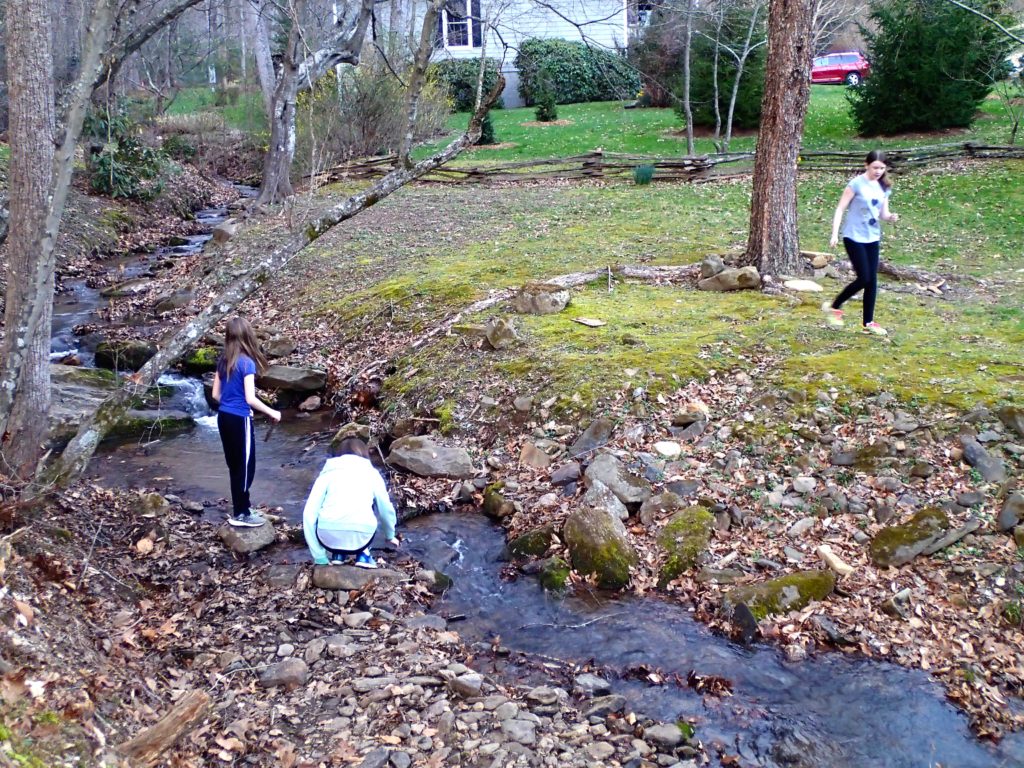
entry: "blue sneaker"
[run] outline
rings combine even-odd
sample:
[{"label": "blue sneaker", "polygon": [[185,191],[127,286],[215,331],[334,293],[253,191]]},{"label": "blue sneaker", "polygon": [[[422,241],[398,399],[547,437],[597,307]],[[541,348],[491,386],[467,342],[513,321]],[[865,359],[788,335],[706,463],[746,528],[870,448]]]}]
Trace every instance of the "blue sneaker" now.
[{"label": "blue sneaker", "polygon": [[344,565],[346,560],[345,556],[339,553],[335,553],[330,556],[330,565]]},{"label": "blue sneaker", "polygon": [[365,551],[360,553],[357,557],[355,564],[356,567],[367,569],[376,569],[378,565],[375,559],[370,555],[368,551]]}]

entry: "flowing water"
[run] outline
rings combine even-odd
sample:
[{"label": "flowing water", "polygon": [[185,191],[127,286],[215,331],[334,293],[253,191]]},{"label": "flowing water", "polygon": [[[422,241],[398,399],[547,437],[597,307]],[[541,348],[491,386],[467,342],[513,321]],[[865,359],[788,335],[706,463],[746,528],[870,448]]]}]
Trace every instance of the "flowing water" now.
[{"label": "flowing water", "polygon": [[[772,645],[740,646],[707,630],[689,614],[686,605],[662,600],[587,594],[558,599],[546,595],[533,578],[502,579],[503,531],[478,514],[456,513],[419,517],[404,526],[404,552],[453,577],[455,583],[435,608],[444,615],[462,619],[454,626],[468,642],[499,643],[514,653],[477,662],[517,680],[543,681],[534,659],[589,665],[610,675],[615,692],[625,695],[635,710],[658,720],[690,719],[706,744],[720,744],[752,765],[845,768],[983,768],[1024,766],[1024,735],[1015,733],[996,746],[974,740],[964,716],[944,700],[942,689],[925,673],[834,652],[791,663]],[[212,522],[226,512],[227,480],[216,425],[197,380],[170,373],[160,381],[174,391],[164,406],[192,412],[198,425],[191,433],[106,446],[93,462],[90,473],[111,485],[152,488],[209,503],[207,515]],[[291,414],[270,435],[267,423],[258,427],[256,447],[258,469],[253,501],[283,508],[286,517],[297,523],[307,491],[326,456],[331,417]],[[83,284],[73,283],[61,299],[54,317],[55,353],[73,349],[88,357],[91,341],[73,335],[74,325],[95,322],[95,310],[107,301]],[[714,675],[731,681],[733,696],[705,698],[686,686],[673,683],[658,686],[616,677],[616,671],[643,664],[667,676]],[[272,549],[269,558],[293,562],[308,559],[303,548]],[[146,274],[149,260],[143,258],[125,267],[126,277]],[[224,217],[222,209],[202,212],[211,227]],[[201,248],[208,236],[197,236],[187,247]]]}]

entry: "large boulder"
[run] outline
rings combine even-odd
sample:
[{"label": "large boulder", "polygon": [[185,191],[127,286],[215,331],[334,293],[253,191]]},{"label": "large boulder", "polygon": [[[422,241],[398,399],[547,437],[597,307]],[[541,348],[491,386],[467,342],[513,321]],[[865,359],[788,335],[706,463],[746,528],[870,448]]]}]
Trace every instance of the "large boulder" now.
[{"label": "large boulder", "polygon": [[321,390],[327,385],[327,373],[316,369],[295,367],[280,365],[270,365],[263,375],[257,378],[257,385],[264,389],[273,389],[294,392],[313,392]]},{"label": "large boulder", "polygon": [[997,415],[1006,427],[1017,433],[1020,437],[1024,438],[1024,407],[1009,405],[1004,405],[997,410]]},{"label": "large boulder", "polygon": [[758,621],[769,615],[803,609],[813,601],[825,599],[833,590],[835,585],[835,575],[829,570],[816,570],[814,571],[801,571],[756,584],[734,588],[725,595],[724,602],[727,612],[731,612],[737,605],[746,605]]},{"label": "large boulder", "polygon": [[228,242],[237,234],[239,227],[238,222],[233,219],[227,219],[215,227],[212,231],[212,239],[215,244],[222,245]]},{"label": "large boulder", "polygon": [[371,435],[370,425],[362,424],[355,422],[348,422],[337,430],[330,443],[331,454],[335,455],[342,441],[350,437],[356,437],[361,439],[365,442],[369,442]]},{"label": "large boulder", "polygon": [[629,507],[638,508],[651,494],[651,488],[647,481],[630,473],[626,467],[615,456],[606,453],[598,456],[591,462],[585,473],[585,482],[588,487],[595,481],[600,481],[609,488],[622,503]]},{"label": "large boulder", "polygon": [[651,497],[644,501],[640,508],[639,519],[645,526],[650,526],[654,523],[688,507],[681,497],[674,492],[666,490],[662,493]]},{"label": "large boulder", "polygon": [[949,528],[949,521],[945,512],[939,508],[929,507],[920,511],[903,524],[890,526],[879,532],[868,546],[874,563],[881,567],[896,567],[904,565],[923,552],[940,539]]},{"label": "large boulder", "polygon": [[401,467],[418,475],[429,477],[444,477],[469,478],[474,475],[474,469],[468,453],[461,447],[443,445],[426,436],[407,436],[396,440],[392,445],[386,463]]},{"label": "large boulder", "polygon": [[156,298],[154,306],[154,312],[158,314],[162,314],[186,307],[196,298],[196,293],[191,289],[186,288],[166,293]]},{"label": "large boulder", "polygon": [[214,346],[203,345],[192,350],[181,360],[181,368],[186,374],[193,375],[200,375],[217,370],[216,369],[220,354],[220,350]]},{"label": "large boulder", "polygon": [[297,346],[296,342],[291,339],[284,337],[274,337],[262,343],[261,347],[265,355],[270,359],[282,358],[292,354],[296,350]]},{"label": "large boulder", "polygon": [[963,451],[963,457],[966,462],[980,473],[986,482],[1001,483],[1007,479],[1007,472],[1005,464],[1002,460],[989,454],[978,441],[964,436],[961,440]]},{"label": "large boulder", "polygon": [[700,278],[705,279],[710,278],[722,272],[726,269],[725,265],[721,257],[712,253],[704,259],[700,266]]},{"label": "large boulder", "polygon": [[623,523],[604,510],[586,507],[575,510],[566,521],[562,536],[566,544],[573,567],[579,574],[595,576],[598,586],[609,589],[619,589],[628,585],[630,577],[630,568],[637,563],[637,556],[629,541]]},{"label": "large boulder", "polygon": [[184,432],[194,428],[195,422],[192,416],[184,411],[168,409],[145,410],[141,409],[129,409],[122,414],[114,425],[110,427],[106,435],[110,438],[118,438],[142,436],[147,435],[151,438]]},{"label": "large boulder", "polygon": [[156,345],[150,342],[139,340],[125,340],[123,341],[105,341],[98,344],[95,353],[95,362],[97,367],[123,371],[138,371],[157,351]]},{"label": "large boulder", "polygon": [[676,513],[658,535],[657,543],[666,554],[666,558],[659,575],[659,585],[664,586],[684,572],[694,567],[708,544],[715,520],[711,512],[701,506],[694,506]]},{"label": "large boulder", "polygon": [[729,268],[711,276],[698,280],[698,289],[706,291],[717,291],[721,292],[748,289],[755,289],[761,286],[761,277],[756,267],[747,266],[742,268]]},{"label": "large boulder", "polygon": [[276,541],[276,532],[272,524],[268,522],[261,526],[252,528],[234,527],[225,522],[218,530],[218,535],[226,547],[237,554],[246,554],[260,550],[269,546]]},{"label": "large boulder", "polygon": [[1013,530],[1019,524],[1024,522],[1024,495],[1020,492],[1014,492],[1009,494],[1004,503],[997,520],[997,529],[1004,532]]},{"label": "large boulder", "polygon": [[629,517],[629,511],[614,493],[602,481],[594,479],[589,482],[589,486],[581,501],[584,505],[605,510],[618,519],[624,521]]},{"label": "large boulder", "polygon": [[568,289],[554,284],[539,282],[531,282],[524,285],[515,295],[512,300],[512,305],[516,312],[523,314],[543,315],[557,313],[563,310],[568,304],[570,300],[570,293]]},{"label": "large boulder", "polygon": [[508,554],[513,557],[518,558],[541,557],[547,552],[554,534],[554,527],[548,524],[527,532],[513,539],[507,546]]},{"label": "large boulder", "polygon": [[593,421],[569,449],[570,457],[575,458],[587,454],[608,443],[613,433],[614,425],[610,419],[602,417]]}]

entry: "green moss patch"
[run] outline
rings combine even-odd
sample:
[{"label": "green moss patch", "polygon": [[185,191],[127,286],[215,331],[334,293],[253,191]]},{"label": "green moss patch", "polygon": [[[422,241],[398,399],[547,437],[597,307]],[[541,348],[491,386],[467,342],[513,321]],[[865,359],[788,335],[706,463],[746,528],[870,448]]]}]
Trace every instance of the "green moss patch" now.
[{"label": "green moss patch", "polygon": [[555,592],[559,592],[564,591],[567,587],[571,570],[569,565],[566,561],[559,557],[553,557],[546,560],[542,565],[539,575],[539,580],[543,588],[548,591]]},{"label": "green moss patch", "polygon": [[714,518],[708,510],[702,507],[696,506],[676,513],[658,535],[657,539],[658,545],[668,554],[659,574],[659,586],[664,586],[685,571],[694,567],[707,546],[714,523]]},{"label": "green moss patch", "polygon": [[562,533],[569,552],[573,568],[579,573],[594,576],[599,587],[610,589],[621,589],[628,585],[630,578],[630,568],[637,563],[637,556],[626,536],[625,529],[619,521],[603,510],[588,508],[581,508],[572,513],[567,520]]},{"label": "green moss patch", "polygon": [[834,590],[835,578],[831,571],[803,571],[776,578],[757,584],[735,588],[726,594],[725,603],[730,608],[739,604],[746,604],[756,618],[760,620],[770,615],[803,609],[813,601],[822,600]]}]

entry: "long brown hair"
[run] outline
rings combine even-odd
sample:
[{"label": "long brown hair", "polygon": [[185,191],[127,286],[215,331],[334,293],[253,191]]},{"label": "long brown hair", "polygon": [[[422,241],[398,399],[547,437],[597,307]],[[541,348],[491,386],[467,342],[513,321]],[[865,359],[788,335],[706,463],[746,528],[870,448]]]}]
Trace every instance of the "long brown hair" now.
[{"label": "long brown hair", "polygon": [[[888,166],[887,157],[885,152],[881,150],[872,150],[867,155],[865,161],[865,167],[876,161],[884,163]],[[878,182],[883,191],[888,191],[891,187],[891,182],[888,176],[888,168],[878,180]]]},{"label": "long brown hair", "polygon": [[261,349],[252,326],[249,321],[241,317],[236,317],[227,322],[224,351],[218,363],[218,372],[223,380],[227,381],[237,365],[239,357],[244,354],[251,358],[257,366],[257,373],[263,374],[267,367],[267,360]]}]

